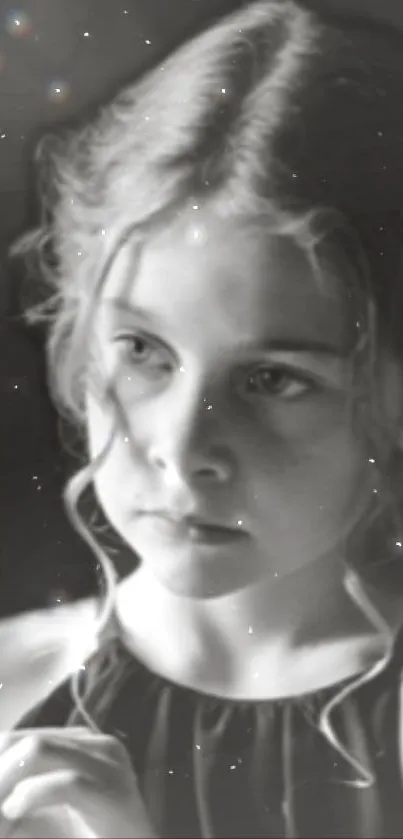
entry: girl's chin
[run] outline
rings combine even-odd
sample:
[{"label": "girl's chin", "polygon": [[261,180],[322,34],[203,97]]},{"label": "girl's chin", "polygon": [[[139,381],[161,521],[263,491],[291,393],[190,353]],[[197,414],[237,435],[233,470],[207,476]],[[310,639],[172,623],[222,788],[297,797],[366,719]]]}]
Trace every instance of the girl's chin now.
[{"label": "girl's chin", "polygon": [[217,547],[193,545],[181,550],[164,547],[155,543],[148,543],[142,540],[136,539],[134,549],[140,558],[140,568],[148,575],[153,576],[164,589],[176,595],[188,597],[210,598],[228,595],[255,584],[267,576],[269,571],[267,563],[263,564],[244,551],[226,548],[222,546]]}]

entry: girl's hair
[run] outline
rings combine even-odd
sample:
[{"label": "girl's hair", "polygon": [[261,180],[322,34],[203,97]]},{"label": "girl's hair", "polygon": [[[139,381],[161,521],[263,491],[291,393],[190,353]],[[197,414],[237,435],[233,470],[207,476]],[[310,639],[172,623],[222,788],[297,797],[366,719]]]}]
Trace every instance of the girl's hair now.
[{"label": "girl's hair", "polygon": [[[403,141],[403,76],[400,39],[394,32],[362,23],[326,22],[291,0],[259,0],[224,18],[178,50],[161,65],[122,91],[89,125],[56,139],[44,139],[37,153],[42,218],[38,228],[21,239],[13,252],[27,255],[30,269],[40,270],[45,292],[43,301],[30,311],[30,318],[49,321],[48,353],[50,385],[61,414],[82,431],[85,427],[84,396],[89,367],[94,372],[88,336],[99,295],[112,264],[125,242],[132,239],[140,248],[154,232],[187,206],[195,211],[204,201],[213,202],[218,213],[265,221],[269,235],[290,237],[308,256],[319,282],[330,263],[345,281],[357,327],[356,358],[365,358],[368,376],[376,374],[377,346],[387,337],[392,353],[400,360],[403,354],[403,332],[400,327],[403,183],[402,165]],[[383,480],[384,512],[399,510],[398,485],[390,471],[391,452],[374,388],[369,388],[366,409],[368,444],[377,481]],[[67,485],[66,498],[74,525],[91,544],[108,579],[104,625],[109,620],[113,587],[113,571],[106,553],[77,515],[78,497],[91,480],[96,465],[90,463]],[[117,404],[112,382],[110,398]]]}]

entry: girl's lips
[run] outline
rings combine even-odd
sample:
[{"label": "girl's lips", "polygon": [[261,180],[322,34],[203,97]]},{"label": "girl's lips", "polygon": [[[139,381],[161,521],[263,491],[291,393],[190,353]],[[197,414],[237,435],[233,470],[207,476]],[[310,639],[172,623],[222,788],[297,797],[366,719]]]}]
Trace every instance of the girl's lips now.
[{"label": "girl's lips", "polygon": [[149,513],[144,516],[152,521],[158,531],[163,533],[171,538],[182,539],[186,538],[195,543],[210,545],[226,544],[243,539],[247,536],[244,530],[231,528],[219,525],[205,523],[194,517],[185,517],[181,519],[172,518],[170,514],[162,513]]},{"label": "girl's lips", "polygon": [[186,527],[189,535],[192,541],[208,544],[224,544],[238,540],[245,537],[245,532],[213,525],[207,525],[187,524]]}]

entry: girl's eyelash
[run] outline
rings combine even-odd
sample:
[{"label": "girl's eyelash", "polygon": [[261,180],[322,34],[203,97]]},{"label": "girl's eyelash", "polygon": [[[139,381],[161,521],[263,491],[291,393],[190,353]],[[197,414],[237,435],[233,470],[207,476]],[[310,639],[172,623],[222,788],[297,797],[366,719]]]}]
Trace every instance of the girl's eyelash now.
[{"label": "girl's eyelash", "polygon": [[144,343],[155,344],[155,340],[143,333],[138,332],[138,333],[129,332],[127,333],[117,333],[112,335],[113,342],[122,342],[133,343],[138,340],[144,341]]},{"label": "girl's eyelash", "polygon": [[286,365],[287,364],[272,362],[273,363],[267,362],[267,363],[253,368],[253,372],[248,375],[254,375],[266,372],[266,371],[287,376],[291,379],[314,386],[319,386],[321,381],[320,376],[319,376],[307,371]]},{"label": "girl's eyelash", "polygon": [[145,333],[121,333],[113,336],[113,342],[116,343],[126,344],[130,346],[134,346],[136,342],[142,342],[147,349],[156,350],[160,349],[168,351],[170,350],[166,347],[158,340],[146,335]]},{"label": "girl's eyelash", "polygon": [[[252,386],[256,394],[262,397],[275,397],[289,399],[296,401],[306,395],[320,390],[321,384],[318,379],[309,375],[288,367],[277,365],[268,365],[257,368],[251,373],[247,373],[246,378],[247,385]],[[266,382],[263,380],[259,388],[259,377],[266,373],[268,374],[268,378]],[[297,388],[297,392],[290,393],[293,389]],[[272,375],[273,379],[269,380]]]}]

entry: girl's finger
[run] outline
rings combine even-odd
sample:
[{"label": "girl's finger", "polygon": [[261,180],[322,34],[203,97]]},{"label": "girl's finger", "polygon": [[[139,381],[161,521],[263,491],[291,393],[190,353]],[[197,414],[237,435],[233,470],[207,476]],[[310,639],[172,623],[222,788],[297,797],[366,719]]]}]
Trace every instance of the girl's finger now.
[{"label": "girl's finger", "polygon": [[58,770],[41,776],[30,777],[21,781],[3,803],[1,808],[2,814],[6,819],[13,821],[19,820],[28,814],[33,813],[39,809],[51,807],[55,805],[67,804],[79,810],[85,809],[89,804],[88,788],[92,786],[92,795],[95,800],[102,795],[102,791],[96,792],[91,782],[79,775],[73,770]]},{"label": "girl's finger", "polygon": [[116,737],[104,734],[95,734],[84,727],[71,727],[64,728],[50,727],[42,729],[25,729],[21,731],[11,732],[4,736],[3,742],[0,738],[0,764],[2,753],[17,741],[28,737],[42,742],[58,744],[62,748],[75,749],[99,758],[99,760],[120,764],[125,763],[129,760],[125,747]]},{"label": "girl's finger", "polygon": [[0,753],[19,740],[26,737],[36,737],[40,735],[47,739],[56,738],[61,740],[76,741],[82,744],[87,743],[96,746],[102,747],[110,741],[116,739],[109,735],[99,734],[95,734],[87,728],[83,726],[67,727],[64,728],[60,727],[48,727],[40,729],[36,728],[29,728],[0,733]]},{"label": "girl's finger", "polygon": [[[99,789],[112,791],[118,796],[128,795],[140,805],[141,796],[137,786],[136,778],[131,768],[128,755],[118,761],[111,759],[112,744],[108,744],[108,751],[100,755],[93,755],[88,747],[75,742],[44,738],[37,734],[36,736],[25,737],[0,756],[0,802],[3,802],[24,779],[52,774],[62,771],[73,772],[75,776],[91,779],[92,784]],[[86,785],[82,782],[81,789]]]},{"label": "girl's finger", "polygon": [[80,815],[67,806],[62,805],[48,810],[41,810],[17,822],[7,822],[10,832],[4,836],[0,834],[2,839],[38,839],[103,839],[96,835],[87,825]]},{"label": "girl's finger", "polygon": [[106,787],[102,788],[93,784],[91,779],[70,770],[59,770],[37,777],[30,777],[20,782],[15,790],[3,804],[2,815],[10,822],[20,821],[38,811],[56,807],[59,818],[63,818],[61,805],[71,808],[83,825],[87,825],[84,837],[113,835],[117,837],[155,837],[146,810],[134,800],[124,802],[111,790]]},{"label": "girl's finger", "polygon": [[32,738],[24,737],[9,747],[9,749],[0,756],[0,802],[9,795],[19,781],[23,779],[27,771],[27,764],[31,759],[33,751],[33,745]]}]

